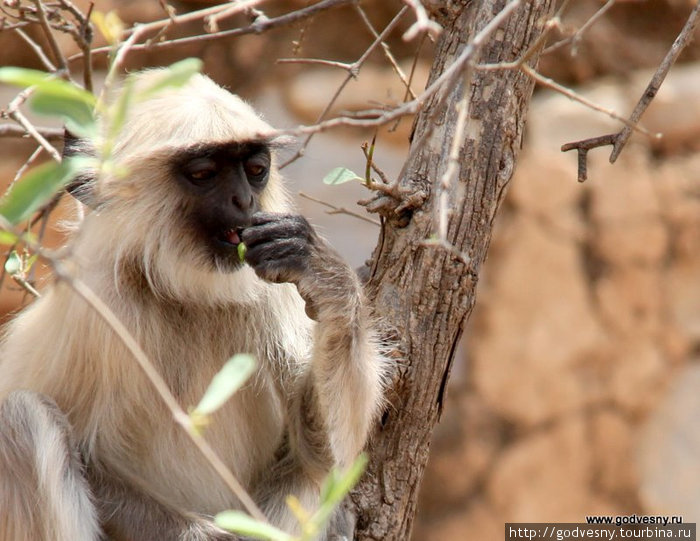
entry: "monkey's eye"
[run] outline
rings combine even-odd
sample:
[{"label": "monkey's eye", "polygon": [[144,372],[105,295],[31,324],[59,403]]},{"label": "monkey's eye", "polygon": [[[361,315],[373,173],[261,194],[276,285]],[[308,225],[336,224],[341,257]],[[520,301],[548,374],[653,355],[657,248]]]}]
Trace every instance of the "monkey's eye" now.
[{"label": "monkey's eye", "polygon": [[187,164],[184,169],[184,173],[187,179],[195,183],[203,183],[215,177],[218,172],[216,164],[213,160],[204,158],[200,159],[195,159]]},{"label": "monkey's eye", "polygon": [[256,182],[260,182],[266,178],[268,170],[268,165],[267,161],[262,159],[262,157],[254,157],[245,161],[243,165],[244,169],[249,181]]}]

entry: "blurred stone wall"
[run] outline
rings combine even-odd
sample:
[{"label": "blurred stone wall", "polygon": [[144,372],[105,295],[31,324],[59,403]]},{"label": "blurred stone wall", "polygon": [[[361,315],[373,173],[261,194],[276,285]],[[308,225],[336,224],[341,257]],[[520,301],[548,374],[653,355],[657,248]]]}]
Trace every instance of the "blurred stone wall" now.
[{"label": "blurred stone wall", "polygon": [[[589,152],[589,181],[576,183],[576,154],[561,154],[560,144],[616,131],[617,125],[560,95],[542,91],[532,102],[525,146],[503,210],[498,220],[466,340],[464,362],[453,380],[443,418],[435,437],[421,498],[416,540],[476,539],[487,541],[502,539],[504,522],[585,522],[585,515],[674,514],[691,523],[700,518],[700,155],[695,151],[700,130],[700,64],[675,69],[645,119],[646,128],[665,133],[664,144],[653,145],[636,135],[614,166],[607,163],[610,147]],[[617,111],[630,111],[652,73],[635,73],[627,84],[606,80],[579,89],[585,96]]]}]

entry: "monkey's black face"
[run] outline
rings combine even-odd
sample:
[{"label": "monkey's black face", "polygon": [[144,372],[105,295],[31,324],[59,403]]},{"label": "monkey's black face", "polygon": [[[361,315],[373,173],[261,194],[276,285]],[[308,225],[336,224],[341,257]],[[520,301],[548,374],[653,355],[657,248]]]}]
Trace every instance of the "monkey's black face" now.
[{"label": "monkey's black face", "polygon": [[185,194],[184,210],[199,242],[203,244],[217,266],[232,270],[241,266],[236,247],[241,241],[239,235],[241,230],[251,224],[251,217],[259,208],[259,198],[265,187],[269,178],[271,159],[269,147],[261,142],[199,146],[187,150],[173,162],[173,173]]}]

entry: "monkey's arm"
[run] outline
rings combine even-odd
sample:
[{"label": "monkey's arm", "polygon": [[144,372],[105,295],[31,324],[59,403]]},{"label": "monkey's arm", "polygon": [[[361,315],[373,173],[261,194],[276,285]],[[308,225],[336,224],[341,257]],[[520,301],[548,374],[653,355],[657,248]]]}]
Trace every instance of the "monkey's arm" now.
[{"label": "monkey's arm", "polygon": [[290,282],[295,284],[306,303],[307,314],[318,322],[310,371],[301,385],[299,394],[295,399],[303,426],[296,428],[290,436],[295,447],[308,446],[306,457],[316,455],[322,461],[322,448],[330,449],[334,463],[343,466],[350,464],[365,445],[369,429],[381,403],[384,362],[376,347],[361,286],[355,273],[329,245],[317,235],[308,222],[302,216],[261,213],[253,215],[253,224],[242,232],[241,237],[247,246],[246,260],[261,278],[275,283]]}]

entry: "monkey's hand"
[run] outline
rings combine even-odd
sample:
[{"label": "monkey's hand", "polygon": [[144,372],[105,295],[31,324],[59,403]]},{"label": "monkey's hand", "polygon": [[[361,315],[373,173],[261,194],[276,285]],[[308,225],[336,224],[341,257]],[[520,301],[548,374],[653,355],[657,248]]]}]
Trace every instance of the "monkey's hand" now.
[{"label": "monkey's hand", "polygon": [[298,460],[311,470],[326,471],[334,463],[343,467],[349,466],[364,446],[370,426],[380,408],[384,361],[375,344],[371,322],[358,277],[345,261],[316,232],[302,216],[265,213],[255,213],[252,218],[252,224],[239,234],[247,246],[246,260],[260,277],[268,281],[294,283],[305,302],[307,315],[318,322],[314,332],[314,343],[308,371],[303,378],[297,379],[299,388],[294,392],[289,415],[292,451],[299,455]]},{"label": "monkey's hand", "polygon": [[273,283],[294,283],[305,301],[307,314],[314,319],[319,319],[323,312],[344,311],[358,299],[360,294],[359,281],[351,268],[315,231],[305,218],[299,215],[294,215],[259,212],[252,216],[252,224],[240,233],[240,237],[247,247],[245,260],[255,271],[260,278]]}]

